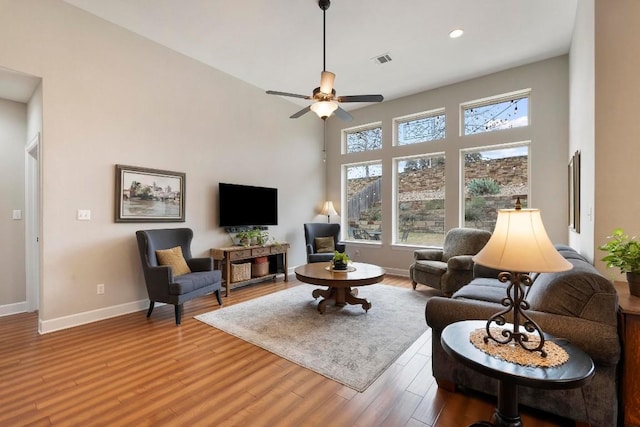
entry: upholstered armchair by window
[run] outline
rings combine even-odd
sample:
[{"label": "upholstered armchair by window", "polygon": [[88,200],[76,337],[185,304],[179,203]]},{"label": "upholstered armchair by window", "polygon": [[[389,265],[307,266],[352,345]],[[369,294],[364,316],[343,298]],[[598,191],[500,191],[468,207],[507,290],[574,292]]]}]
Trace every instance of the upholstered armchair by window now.
[{"label": "upholstered armchair by window", "polygon": [[175,229],[161,229],[136,231],[136,236],[146,284],[150,301],[147,317],[151,315],[156,301],[175,305],[175,322],[180,325],[184,302],[206,294],[215,293],[218,304],[222,305],[220,290],[221,286],[221,270],[213,270],[213,259],[209,257],[201,258],[192,258],[190,247],[194,232],[188,228],[179,228]]},{"label": "upholstered armchair by window", "polygon": [[473,279],[473,272],[474,264],[472,257],[482,249],[491,237],[491,233],[484,230],[465,228],[453,228],[447,232],[442,248],[433,248],[421,249],[414,251],[414,262],[409,269],[414,290],[419,283],[441,290],[445,295],[449,296]]},{"label": "upholstered armchair by window", "polygon": [[340,224],[334,223],[305,223],[304,227],[307,256],[307,263],[323,262],[332,261],[335,249],[339,252],[344,252],[346,245],[340,241]]}]

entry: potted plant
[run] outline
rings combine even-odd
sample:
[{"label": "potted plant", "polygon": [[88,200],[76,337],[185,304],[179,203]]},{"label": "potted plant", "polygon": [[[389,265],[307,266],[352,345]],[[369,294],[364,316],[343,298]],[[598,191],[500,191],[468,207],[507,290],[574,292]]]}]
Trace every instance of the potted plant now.
[{"label": "potted plant", "polygon": [[345,253],[337,251],[334,251],[334,256],[332,260],[332,268],[335,270],[346,270],[349,259],[348,255]]},{"label": "potted plant", "polygon": [[250,246],[251,242],[251,238],[250,231],[246,230],[244,230],[239,232],[235,235],[235,239],[234,243],[238,244],[245,247]]},{"label": "potted plant", "polygon": [[630,237],[624,232],[622,228],[616,228],[608,238],[609,240],[606,244],[599,246],[599,249],[608,252],[608,255],[602,258],[608,268],[618,267],[621,273],[625,273],[629,287],[630,293],[635,296],[640,296],[640,243],[635,237]]}]

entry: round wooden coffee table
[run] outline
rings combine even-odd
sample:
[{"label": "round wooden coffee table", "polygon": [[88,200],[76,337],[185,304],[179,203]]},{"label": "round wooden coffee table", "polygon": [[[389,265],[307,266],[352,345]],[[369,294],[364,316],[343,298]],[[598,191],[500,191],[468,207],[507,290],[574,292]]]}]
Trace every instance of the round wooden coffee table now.
[{"label": "round wooden coffee table", "polygon": [[329,301],[334,301],[335,306],[355,305],[359,304],[366,312],[370,309],[372,305],[367,299],[357,297],[358,290],[352,288],[361,286],[365,286],[381,282],[384,278],[385,272],[382,268],[371,264],[351,262],[347,271],[341,271],[331,270],[329,261],[328,262],[312,263],[300,266],[295,269],[296,278],[301,281],[306,283],[325,286],[329,289],[316,289],[312,292],[312,296],[317,299],[320,295],[323,299],[318,305],[318,311],[323,314]]}]

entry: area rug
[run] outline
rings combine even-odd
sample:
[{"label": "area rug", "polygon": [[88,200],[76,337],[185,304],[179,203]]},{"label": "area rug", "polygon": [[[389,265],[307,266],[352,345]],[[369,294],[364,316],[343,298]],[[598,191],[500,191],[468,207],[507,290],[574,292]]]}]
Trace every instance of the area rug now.
[{"label": "area rug", "polygon": [[359,288],[359,296],[369,300],[373,307],[366,313],[360,305],[339,307],[328,304],[324,315],[316,311],[319,300],[314,300],[310,293],[318,286],[304,284],[249,301],[196,316],[198,320],[231,334],[358,391],[362,392],[371,384],[414,342],[427,330],[424,313],[427,296],[414,290],[379,284]]}]

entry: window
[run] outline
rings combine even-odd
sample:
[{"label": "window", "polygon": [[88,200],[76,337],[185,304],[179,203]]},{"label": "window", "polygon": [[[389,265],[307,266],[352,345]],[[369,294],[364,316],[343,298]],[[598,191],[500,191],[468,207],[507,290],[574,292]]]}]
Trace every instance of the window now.
[{"label": "window", "polygon": [[346,153],[351,153],[378,150],[382,148],[382,127],[381,123],[376,123],[376,124],[344,130],[344,134]]},{"label": "window", "polygon": [[426,156],[396,159],[395,163],[396,175],[396,186],[397,202],[396,206],[395,243],[400,244],[429,245],[441,246],[444,240],[445,218],[444,200],[445,194],[445,156],[440,153]]},{"label": "window", "polygon": [[497,209],[514,208],[516,199],[520,198],[523,208],[527,206],[529,191],[529,180],[528,165],[529,145],[525,144],[513,144],[462,151],[464,158],[463,176],[464,188],[463,200],[464,226],[493,231],[497,216]]},{"label": "window", "polygon": [[445,135],[445,120],[444,109],[440,109],[433,111],[394,119],[395,138],[396,137],[395,143],[399,146],[419,143],[444,139]]},{"label": "window", "polygon": [[345,166],[347,204],[348,236],[349,240],[368,240],[377,241],[381,240],[381,226],[382,222],[381,207],[382,162],[377,162],[348,165]]},{"label": "window", "polygon": [[529,126],[529,92],[521,93],[508,97],[493,98],[488,101],[476,101],[472,103],[462,105],[463,115],[463,135],[469,135],[525,126]]}]

